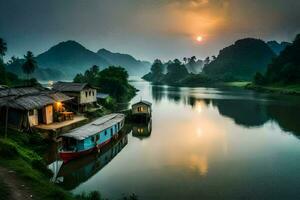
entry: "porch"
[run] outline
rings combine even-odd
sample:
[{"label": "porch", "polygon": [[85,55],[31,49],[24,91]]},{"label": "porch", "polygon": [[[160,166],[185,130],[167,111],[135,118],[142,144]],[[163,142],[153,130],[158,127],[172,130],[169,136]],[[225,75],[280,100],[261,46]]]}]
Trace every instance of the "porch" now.
[{"label": "porch", "polygon": [[40,124],[33,127],[34,128],[42,132],[54,132],[59,133],[64,132],[76,127],[85,122],[88,120],[86,117],[79,115],[75,115],[73,118],[65,121],[60,122],[56,122],[49,124]]}]

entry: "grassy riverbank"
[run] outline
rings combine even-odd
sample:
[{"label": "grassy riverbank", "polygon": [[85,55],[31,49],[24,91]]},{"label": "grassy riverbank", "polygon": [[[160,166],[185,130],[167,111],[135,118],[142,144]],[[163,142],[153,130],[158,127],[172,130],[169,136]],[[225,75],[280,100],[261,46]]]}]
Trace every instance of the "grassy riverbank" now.
[{"label": "grassy riverbank", "polygon": [[244,87],[247,89],[249,89],[261,92],[276,93],[282,94],[295,95],[300,95],[300,84],[290,85],[280,85],[282,84],[272,85],[262,86],[251,83],[252,84],[248,84]]},{"label": "grassy riverbank", "polygon": [[[28,134],[22,133],[15,131],[10,130],[8,133],[8,138],[6,139],[0,138],[0,165],[4,168],[12,171],[16,173],[19,179],[27,186],[31,189],[33,198],[31,199],[43,199],[48,200],[56,198],[57,199],[63,199],[70,200],[74,199],[70,193],[65,191],[52,183],[49,182],[51,175],[51,171],[48,170],[42,158],[38,153],[42,152],[43,148],[45,148],[45,142],[39,134]],[[7,194],[9,193],[7,186],[4,192]],[[5,180],[1,180],[4,182],[1,184],[5,184]]]},{"label": "grassy riverbank", "polygon": [[[0,167],[16,174],[16,181],[30,189],[30,194],[32,195],[32,199],[53,200],[51,199],[66,200],[76,200],[74,199],[85,200],[92,199],[99,200],[101,199],[99,193],[95,192],[90,194],[83,194],[78,196],[74,196],[53,183],[49,182],[52,173],[45,164],[41,155],[47,146],[47,141],[43,140],[39,134],[29,134],[17,132],[18,131],[9,130],[7,139],[3,139],[3,131],[1,131],[0,148]],[[8,187],[5,177],[1,177],[0,186],[0,191],[1,197],[9,197],[11,193],[16,192],[12,188]],[[3,198],[7,200],[11,198]]]}]

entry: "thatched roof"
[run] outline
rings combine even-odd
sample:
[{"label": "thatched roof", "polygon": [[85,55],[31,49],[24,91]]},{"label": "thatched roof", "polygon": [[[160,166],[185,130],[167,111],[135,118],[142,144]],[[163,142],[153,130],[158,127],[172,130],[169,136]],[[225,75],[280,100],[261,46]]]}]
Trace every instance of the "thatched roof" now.
[{"label": "thatched roof", "polygon": [[10,88],[10,91],[7,89],[4,90],[6,91],[0,90],[0,107],[9,106],[7,107],[23,110],[28,110],[41,108],[47,105],[54,104],[52,103],[58,102],[62,102],[67,101],[72,99],[72,98],[62,93],[49,91],[35,88]]},{"label": "thatched roof", "polygon": [[79,92],[87,88],[93,88],[87,83],[81,83],[65,82],[57,82],[53,85],[52,90],[56,91],[65,92]]}]

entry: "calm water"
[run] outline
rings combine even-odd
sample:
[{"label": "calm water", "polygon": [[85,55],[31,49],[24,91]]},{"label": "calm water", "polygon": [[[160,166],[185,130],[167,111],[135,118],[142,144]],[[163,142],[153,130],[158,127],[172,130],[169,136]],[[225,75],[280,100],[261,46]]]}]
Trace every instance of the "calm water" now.
[{"label": "calm water", "polygon": [[152,86],[145,82],[133,82],[140,91],[133,101],[137,102],[141,98],[153,102],[153,118],[151,123],[146,125],[133,125],[125,128],[129,135],[124,134],[120,140],[109,146],[105,152],[100,155],[92,155],[86,158],[68,164],[61,167],[57,176],[61,185],[75,193],[87,192],[97,190],[107,198],[118,199],[124,194],[136,193],[141,200],[156,199],[300,199],[300,141],[298,137],[300,133],[300,100],[296,97],[284,97],[259,94],[250,91],[206,88],[179,88],[159,86]]}]

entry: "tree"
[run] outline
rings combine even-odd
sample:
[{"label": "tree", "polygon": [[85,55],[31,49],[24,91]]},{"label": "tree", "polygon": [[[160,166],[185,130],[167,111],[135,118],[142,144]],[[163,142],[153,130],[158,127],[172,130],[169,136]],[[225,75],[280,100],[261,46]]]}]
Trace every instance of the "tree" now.
[{"label": "tree", "polygon": [[162,74],[163,72],[163,63],[160,61],[162,60],[156,59],[152,65],[151,67],[151,71],[154,76],[157,76]]},{"label": "tree", "polygon": [[185,64],[187,63],[188,59],[189,58],[184,57],[183,60]]},{"label": "tree", "polygon": [[1,60],[5,54],[7,50],[7,45],[5,41],[1,38],[0,39],[0,54],[1,58],[0,56]]},{"label": "tree", "polygon": [[210,57],[206,57],[206,59],[204,61],[205,65],[206,65],[210,63]]},{"label": "tree", "polygon": [[24,54],[25,61],[22,66],[22,69],[25,74],[26,74],[28,79],[29,79],[29,75],[33,73],[37,67],[37,62],[35,61],[33,53],[30,51],[29,50],[25,56]]},{"label": "tree", "polygon": [[264,85],[265,83],[265,77],[259,72],[257,72],[254,77],[254,83],[258,85]]},{"label": "tree", "polygon": [[185,66],[177,59],[174,60],[174,61],[168,64],[167,68],[167,72],[165,80],[166,82],[171,84],[175,83],[188,76],[189,73],[188,72]]}]

